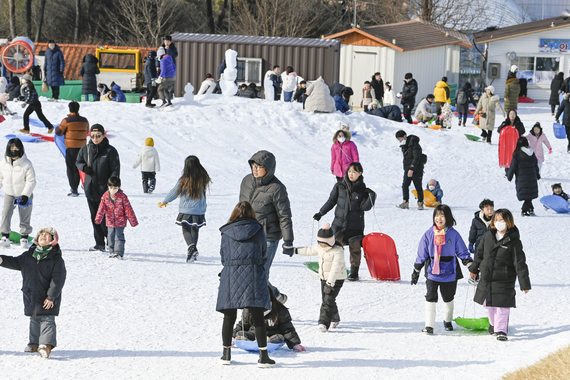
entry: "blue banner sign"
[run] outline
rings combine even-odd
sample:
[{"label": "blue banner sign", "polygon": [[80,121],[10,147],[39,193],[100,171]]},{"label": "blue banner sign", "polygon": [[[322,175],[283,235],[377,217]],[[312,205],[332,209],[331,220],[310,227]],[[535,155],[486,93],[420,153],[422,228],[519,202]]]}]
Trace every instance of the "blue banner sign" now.
[{"label": "blue banner sign", "polygon": [[570,43],[570,39],[540,39],[540,44],[539,49],[540,53],[566,53],[569,51]]}]

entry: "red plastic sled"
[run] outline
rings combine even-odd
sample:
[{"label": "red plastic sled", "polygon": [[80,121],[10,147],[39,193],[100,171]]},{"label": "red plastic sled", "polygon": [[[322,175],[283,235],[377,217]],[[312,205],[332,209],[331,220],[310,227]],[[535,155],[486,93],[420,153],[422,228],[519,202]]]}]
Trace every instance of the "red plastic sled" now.
[{"label": "red plastic sled", "polygon": [[397,252],[395,244],[393,240],[390,236],[380,233],[370,233],[364,237],[362,243],[367,264],[371,277],[377,280],[390,281],[400,281],[400,271]]},{"label": "red plastic sled", "polygon": [[512,126],[508,126],[503,128],[500,133],[499,140],[499,166],[502,168],[506,168],[510,167],[511,162],[514,151],[516,147],[519,136],[519,132],[516,128]]}]

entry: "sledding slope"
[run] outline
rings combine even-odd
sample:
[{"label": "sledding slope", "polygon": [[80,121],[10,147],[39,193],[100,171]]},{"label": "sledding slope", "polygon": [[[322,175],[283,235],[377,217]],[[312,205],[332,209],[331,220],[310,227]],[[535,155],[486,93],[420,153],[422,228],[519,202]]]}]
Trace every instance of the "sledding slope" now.
[{"label": "sledding slope", "polygon": [[[68,272],[58,324],[58,345],[48,362],[22,352],[28,338],[28,320],[23,316],[20,273],[0,269],[2,344],[0,350],[0,372],[5,379],[18,379],[36,375],[64,379],[110,378],[267,378],[345,378],[352,377],[390,379],[492,379],[533,362],[570,342],[569,305],[564,300],[569,289],[567,243],[568,217],[547,211],[535,200],[538,217],[521,219],[513,183],[504,180],[504,170],[498,167],[496,135],[492,146],[466,139],[464,133],[478,134],[477,129],[453,127],[450,131],[426,130],[365,115],[304,114],[296,105],[208,95],[189,103],[176,98],[176,110],[161,112],[144,108],[143,104],[83,103],[79,113],[110,131],[110,142],[120,152],[123,189],[129,197],[141,225],[126,229],[126,255],[122,262],[86,250],[94,244],[85,197],[69,198],[64,160],[52,142],[25,144],[27,154],[35,166],[37,178],[32,221],[35,231],[47,224],[58,229]],[[250,171],[246,161],[258,150],[270,150],[277,158],[276,176],[287,186],[294,216],[295,246],[314,244],[312,215],[325,203],[336,179],[330,172],[330,150],[333,134],[341,122],[349,123],[363,163],[365,183],[379,194],[375,210],[366,214],[367,230],[389,234],[396,242],[403,280],[392,284],[372,281],[363,260],[360,283],[345,283],[338,300],[342,320],[338,330],[323,334],[316,331],[320,296],[318,276],[301,264],[306,258],[284,256],[278,251],[271,273],[272,282],[290,297],[287,303],[307,354],[296,354],[284,347],[272,355],[278,366],[269,372],[256,369],[257,356],[233,349],[233,366],[220,367],[222,314],[215,312],[219,271],[219,227],[225,223],[238,199],[240,180]],[[429,158],[423,184],[435,177],[445,193],[443,201],[452,207],[459,231],[466,242],[473,215],[483,197],[494,199],[496,206],[512,209],[526,252],[533,289],[526,296],[517,292],[517,308],[512,310],[508,343],[502,343],[489,336],[457,328],[452,332],[443,331],[441,302],[434,337],[419,333],[424,326],[425,278],[415,287],[408,283],[419,240],[431,224],[432,210],[398,210],[395,205],[401,202],[402,156],[394,133],[401,128],[418,136]],[[208,196],[207,226],[200,231],[198,262],[185,265],[185,247],[179,227],[174,224],[178,202],[160,210],[157,205],[179,178],[185,156],[197,155],[214,181]],[[555,149],[543,166],[542,196],[555,181],[570,189],[570,170],[564,142],[553,137],[548,104],[521,105],[520,115],[527,128],[539,120]],[[146,138],[153,136],[163,169],[157,176],[157,189],[153,195],[142,194],[140,171],[130,168]],[[59,122],[68,113],[65,102],[50,103],[43,101],[44,112],[50,121]],[[457,289],[455,316],[463,316],[468,285],[463,279]],[[22,124],[21,114],[0,124],[5,134],[18,132]],[[465,316],[485,316],[483,308],[470,302],[474,291],[470,288]],[[10,249],[2,254],[18,255],[20,249]],[[332,211],[320,221],[332,222]],[[17,229],[17,217],[13,218],[12,229]],[[32,132],[46,132],[34,126]]]}]

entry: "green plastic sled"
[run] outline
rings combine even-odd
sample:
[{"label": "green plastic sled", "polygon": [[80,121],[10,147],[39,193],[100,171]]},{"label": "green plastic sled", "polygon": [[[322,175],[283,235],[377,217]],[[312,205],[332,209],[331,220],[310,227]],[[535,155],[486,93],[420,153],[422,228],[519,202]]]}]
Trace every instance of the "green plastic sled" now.
[{"label": "green plastic sled", "polygon": [[480,137],[468,134],[465,134],[466,137],[470,140],[474,141],[478,141],[480,138]]},{"label": "green plastic sled", "polygon": [[[315,261],[308,261],[303,263],[306,267],[313,271],[313,272],[318,273],[319,269],[319,263]],[[350,273],[350,272],[347,268],[347,277]]]},{"label": "green plastic sled", "polygon": [[466,329],[475,330],[486,330],[490,327],[490,323],[487,317],[481,318],[457,318],[453,321],[458,325]]},{"label": "green plastic sled", "polygon": [[[9,240],[13,243],[17,243],[18,245],[20,242],[21,236],[22,235],[14,231],[11,231],[9,236]],[[33,239],[33,237],[29,236],[28,235],[28,240],[30,243]]]}]

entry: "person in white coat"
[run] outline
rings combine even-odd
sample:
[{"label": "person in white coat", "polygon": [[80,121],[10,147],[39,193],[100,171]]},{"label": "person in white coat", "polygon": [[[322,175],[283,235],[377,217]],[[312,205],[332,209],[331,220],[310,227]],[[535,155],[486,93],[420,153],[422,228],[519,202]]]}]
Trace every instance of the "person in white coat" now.
[{"label": "person in white coat", "polygon": [[213,93],[216,87],[216,82],[212,75],[208,73],[206,76],[206,78],[202,83],[197,95],[208,94]]},{"label": "person in white coat", "polygon": [[156,185],[156,172],[160,171],[160,165],[158,152],[154,147],[154,140],[150,137],[145,140],[145,146],[141,150],[135,162],[132,166],[135,169],[142,164],[141,169],[142,178],[143,192],[151,194],[154,190]]},{"label": "person in white coat", "polygon": [[383,102],[384,106],[392,105],[396,104],[394,102],[394,95],[392,90],[392,86],[390,82],[387,82],[384,84],[385,88]]},{"label": "person in white coat", "polygon": [[4,205],[2,213],[2,219],[0,230],[2,237],[0,241],[0,247],[5,248],[10,247],[11,218],[15,207],[18,206],[20,222],[20,231],[21,237],[20,244],[21,248],[28,249],[28,236],[33,230],[30,224],[31,219],[32,207],[33,191],[36,185],[35,172],[31,162],[26,156],[22,142],[17,138],[13,138],[7,143],[5,156],[0,165],[0,188],[4,187]]},{"label": "person in white coat", "polygon": [[291,102],[294,93],[297,87],[297,75],[292,66],[287,66],[284,75],[282,75],[283,81],[282,89],[284,96],[284,102]]},{"label": "person in white coat", "polygon": [[304,111],[308,112],[312,112],[331,113],[336,112],[335,102],[333,98],[330,94],[329,88],[321,77],[310,84],[307,88],[306,94],[307,96],[305,103],[305,107]]}]

